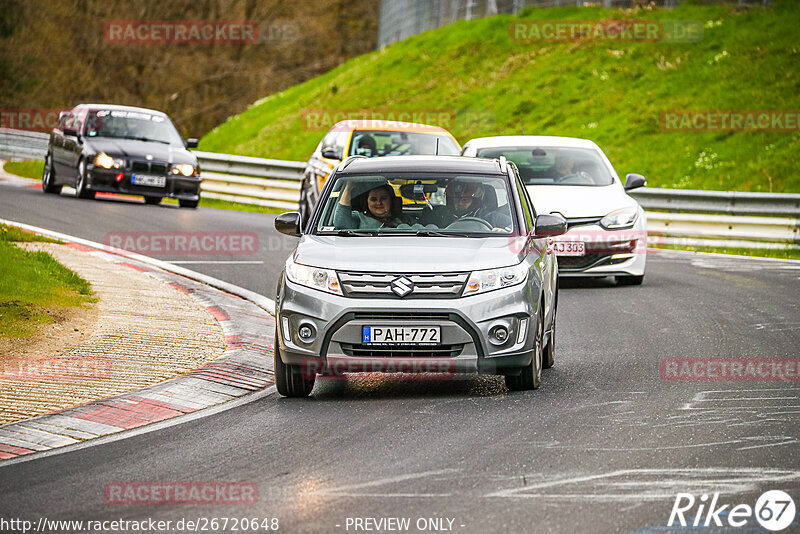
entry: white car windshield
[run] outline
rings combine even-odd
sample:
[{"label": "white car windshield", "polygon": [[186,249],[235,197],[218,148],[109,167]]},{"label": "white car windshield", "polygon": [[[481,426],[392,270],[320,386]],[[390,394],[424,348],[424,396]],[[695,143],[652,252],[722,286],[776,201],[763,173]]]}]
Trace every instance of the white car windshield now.
[{"label": "white car windshield", "polygon": [[532,147],[495,147],[478,149],[476,156],[484,158],[496,158],[503,156],[517,165],[521,179],[527,185],[602,186],[612,185],[613,181],[612,176],[604,162],[596,150],[583,148],[551,147]]},{"label": "white car windshield", "polygon": [[509,198],[508,179],[503,176],[497,176],[419,173],[414,175],[392,173],[385,175],[338,175],[328,195],[315,228],[317,234],[355,235],[392,234],[480,236],[510,235],[517,227]]}]

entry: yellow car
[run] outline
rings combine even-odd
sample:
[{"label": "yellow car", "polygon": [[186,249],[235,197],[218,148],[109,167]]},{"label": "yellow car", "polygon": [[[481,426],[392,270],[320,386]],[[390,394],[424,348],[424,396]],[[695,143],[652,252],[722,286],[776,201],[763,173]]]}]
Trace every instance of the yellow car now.
[{"label": "yellow car", "polygon": [[302,227],[304,227],[318,199],[319,193],[333,168],[348,156],[359,155],[370,157],[406,155],[458,155],[461,149],[454,137],[443,128],[415,123],[367,120],[346,120],[335,124],[323,138],[308,162],[303,176],[299,206]]}]

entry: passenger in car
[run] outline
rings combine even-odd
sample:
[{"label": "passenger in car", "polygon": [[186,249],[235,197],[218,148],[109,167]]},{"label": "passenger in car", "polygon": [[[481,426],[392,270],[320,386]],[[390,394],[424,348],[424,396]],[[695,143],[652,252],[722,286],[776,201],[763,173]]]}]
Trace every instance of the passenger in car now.
[{"label": "passenger in car", "polygon": [[340,194],[339,201],[335,207],[333,222],[336,229],[362,229],[395,228],[401,224],[412,224],[411,219],[402,214],[402,205],[393,188],[387,183],[373,188],[351,199],[353,182],[348,182]]}]

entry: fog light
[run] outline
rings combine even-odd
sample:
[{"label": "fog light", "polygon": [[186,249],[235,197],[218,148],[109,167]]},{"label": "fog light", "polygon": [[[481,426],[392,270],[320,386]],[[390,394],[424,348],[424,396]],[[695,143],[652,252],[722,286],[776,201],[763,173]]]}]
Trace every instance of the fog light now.
[{"label": "fog light", "polygon": [[491,332],[491,336],[499,343],[505,343],[508,338],[509,334],[508,329],[504,326],[496,326]]},{"label": "fog light", "polygon": [[315,335],[314,328],[310,325],[304,324],[299,327],[298,331],[298,335],[300,339],[304,342],[308,343],[314,339],[314,333]]},{"label": "fog light", "polygon": [[528,319],[523,319],[520,323],[519,330],[516,342],[518,343],[522,343],[525,337],[526,331],[527,333],[528,323]]}]

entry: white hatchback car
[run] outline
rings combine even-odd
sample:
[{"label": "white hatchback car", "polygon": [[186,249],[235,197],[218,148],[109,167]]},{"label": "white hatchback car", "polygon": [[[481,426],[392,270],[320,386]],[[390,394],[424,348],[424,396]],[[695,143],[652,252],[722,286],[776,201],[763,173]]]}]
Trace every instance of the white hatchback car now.
[{"label": "white hatchback car", "polygon": [[576,138],[539,136],[497,136],[472,139],[464,145],[461,155],[484,158],[496,158],[503,156],[515,163],[537,212],[564,215],[568,224],[568,232],[553,242],[561,276],[603,277],[614,276],[619,285],[640,285],[644,279],[647,247],[646,215],[638,202],[626,193],[631,190],[646,185],[645,178],[638,174],[628,174],[624,186],[609,160],[597,144],[589,140]]}]

